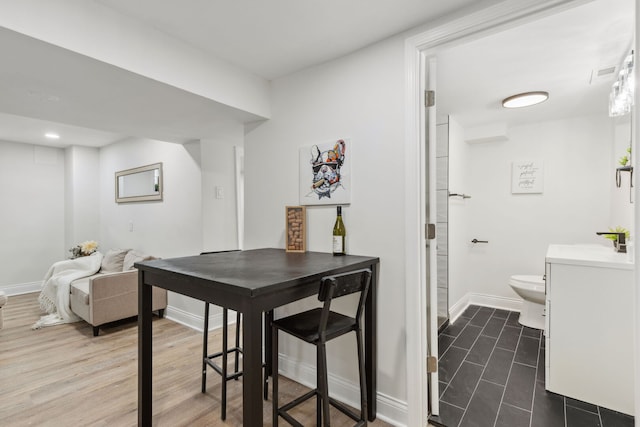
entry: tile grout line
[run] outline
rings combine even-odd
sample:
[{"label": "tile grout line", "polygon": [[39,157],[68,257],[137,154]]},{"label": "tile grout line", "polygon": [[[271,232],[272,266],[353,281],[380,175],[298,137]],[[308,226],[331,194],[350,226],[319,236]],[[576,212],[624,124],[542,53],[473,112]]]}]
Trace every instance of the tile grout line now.
[{"label": "tile grout line", "polygon": [[[522,327],[518,336],[518,341],[515,349],[514,350],[514,359],[513,359],[509,368],[509,373],[507,377],[502,395],[500,400],[499,409],[502,405],[504,400],[504,396],[506,393],[507,386],[511,375],[513,364],[515,361],[515,357],[520,343],[520,339],[522,335]],[[496,415],[496,419],[494,421],[493,427],[496,427],[498,417]],[[506,321],[505,323],[505,328],[506,326]],[[504,331],[504,326],[503,328],[503,333]],[[508,322],[508,317],[507,320]],[[499,416],[499,411],[498,414]]]},{"label": "tile grout line", "polygon": [[[496,342],[494,345],[487,361],[483,366],[483,368],[477,383],[468,401],[458,425],[459,427],[462,422],[466,414],[471,401],[476,392],[479,385],[482,380],[482,377],[485,371],[489,360],[493,354],[497,344],[498,339],[496,337]],[[474,343],[471,348],[473,347],[482,334],[481,330]],[[483,327],[483,331],[491,317],[490,315]],[[470,349],[466,356],[470,353],[471,349]],[[481,366],[483,365],[475,364],[477,366]],[[462,363],[466,362],[464,359]],[[495,308],[493,312],[495,314]],[[473,363],[472,361],[467,363]],[[475,313],[479,312],[479,310]]]},{"label": "tile grout line", "polygon": [[[453,375],[451,377],[451,381],[447,382],[445,388],[442,392],[442,394],[439,394],[439,400],[450,405],[460,408],[459,406],[455,405],[452,404],[443,400],[442,398],[446,392],[450,385],[452,380],[453,380],[459,371],[462,366],[463,363],[470,350],[465,349],[457,346],[450,345],[447,351],[452,347],[462,350],[465,350],[467,353],[463,359]],[[469,324],[469,322],[467,322],[467,323],[462,329],[456,337],[456,339],[459,337]],[[466,411],[466,408],[463,409]],[[469,321],[471,320],[470,318]]]},{"label": "tile grout line", "polygon": [[[538,344],[536,361],[534,378],[534,382],[533,386],[534,386],[531,405],[531,409],[529,427],[533,427],[533,413],[535,402],[538,374],[540,359],[541,344],[544,337],[544,330],[542,330],[538,338]],[[515,360],[515,355],[514,358]],[[566,427],[566,422],[565,425]]]},{"label": "tile grout line", "polygon": [[[563,400],[564,418],[564,426],[567,427],[567,407],[566,398],[567,397],[563,396]],[[545,387],[546,389],[546,385],[545,383]]]},{"label": "tile grout line", "polygon": [[[450,385],[451,381],[445,382],[446,386],[440,395],[439,389],[438,391],[440,401],[443,401],[442,397],[443,397]],[[467,351],[465,359],[468,354],[469,350],[459,347],[453,346],[453,341],[447,349],[447,351],[453,347],[458,349]],[[458,368],[451,377],[452,381],[464,362],[464,357],[458,367]],[[465,325],[455,338],[457,339],[464,330],[468,326],[471,319],[469,319]],[[443,402],[453,406],[460,408],[458,406],[445,401]],[[446,352],[442,354],[444,355]]]},{"label": "tile grout line", "polygon": [[505,402],[501,405],[507,406],[523,411],[527,412],[531,414],[533,412],[528,410],[527,410],[511,404]]},{"label": "tile grout line", "polygon": [[[475,392],[484,372],[486,365],[485,365],[478,381],[464,409],[462,416],[459,421],[458,426],[461,424],[463,419],[467,412],[467,410]],[[480,332],[476,338],[471,346],[471,348],[467,350],[467,353],[460,364],[459,368],[458,369],[454,375],[452,376],[452,380],[457,374],[460,369],[465,362],[467,357],[471,351],[471,350],[481,335],[482,330]],[[477,315],[479,311],[479,308],[474,315],[465,326],[459,335],[470,325],[471,321],[475,315]],[[447,386],[443,392],[443,396],[446,391],[446,390],[449,386],[450,383],[448,383]],[[488,322],[488,319],[486,323],[485,321],[485,327]],[[480,366],[481,365],[475,364],[476,366]],[[459,407],[456,405],[452,405],[457,407]],[[470,326],[474,326],[476,325],[472,325]],[[467,363],[471,363],[473,362],[469,362]],[[495,344],[494,347],[495,349]]]}]

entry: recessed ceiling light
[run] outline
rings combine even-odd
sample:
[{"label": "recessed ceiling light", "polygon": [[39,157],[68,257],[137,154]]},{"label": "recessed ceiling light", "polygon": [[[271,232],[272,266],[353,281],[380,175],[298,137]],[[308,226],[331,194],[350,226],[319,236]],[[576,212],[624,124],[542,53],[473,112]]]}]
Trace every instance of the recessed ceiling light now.
[{"label": "recessed ceiling light", "polygon": [[51,139],[56,139],[56,140],[60,138],[60,136],[58,134],[54,133],[46,133],[45,136],[46,138]]},{"label": "recessed ceiling light", "polygon": [[517,108],[529,106],[537,104],[543,102],[547,100],[549,96],[548,92],[540,91],[535,91],[533,92],[528,92],[515,95],[505,98],[502,102],[503,107],[508,108]]}]

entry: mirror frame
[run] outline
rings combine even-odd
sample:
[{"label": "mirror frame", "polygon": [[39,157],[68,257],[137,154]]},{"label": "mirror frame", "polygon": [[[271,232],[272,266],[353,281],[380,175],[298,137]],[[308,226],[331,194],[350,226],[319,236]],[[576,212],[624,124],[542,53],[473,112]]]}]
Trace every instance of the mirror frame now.
[{"label": "mirror frame", "polygon": [[[163,200],[163,181],[162,162],[130,169],[115,172],[115,199],[116,203],[124,203],[135,202],[152,201]],[[119,197],[119,178],[125,176],[156,169],[159,169],[159,190],[158,194],[146,194],[137,196],[123,197]]]}]

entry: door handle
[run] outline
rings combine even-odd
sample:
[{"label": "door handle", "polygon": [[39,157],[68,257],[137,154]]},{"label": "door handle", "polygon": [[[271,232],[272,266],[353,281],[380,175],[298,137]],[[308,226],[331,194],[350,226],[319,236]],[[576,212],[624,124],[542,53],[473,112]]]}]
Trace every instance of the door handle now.
[{"label": "door handle", "polygon": [[475,244],[480,243],[489,243],[488,241],[484,240],[479,240],[475,238],[471,241],[471,242]]}]

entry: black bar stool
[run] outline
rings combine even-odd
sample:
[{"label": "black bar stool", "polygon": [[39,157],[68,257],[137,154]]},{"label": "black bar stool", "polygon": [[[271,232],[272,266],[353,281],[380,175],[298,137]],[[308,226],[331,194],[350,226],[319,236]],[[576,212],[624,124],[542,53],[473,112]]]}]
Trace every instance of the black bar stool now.
[{"label": "black bar stool", "polygon": [[[329,405],[333,406],[357,422],[354,426],[366,426],[367,405],[362,332],[360,321],[372,275],[370,268],[321,278],[318,300],[324,303],[322,308],[317,308],[272,321],[272,354],[271,358],[273,378],[273,427],[277,426],[279,417],[283,418],[293,426],[302,427],[287,411],[316,395],[317,399],[317,425],[330,426]],[[280,407],[278,403],[278,333],[279,329],[317,347],[317,388]],[[343,404],[329,397],[328,388],[326,353],[326,342],[352,331],[356,333],[359,373],[361,406],[359,415]],[[332,299],[351,294],[360,292],[360,297],[355,317],[346,316],[330,310]]]},{"label": "black bar stool", "polygon": [[[221,419],[226,420],[226,409],[227,381],[232,380],[236,380],[243,374],[239,367],[239,357],[242,352],[240,345],[241,316],[240,312],[236,312],[235,346],[228,349],[228,309],[223,307],[222,331],[223,335],[222,340],[222,350],[211,354],[208,353],[209,303],[205,302],[203,338],[202,369],[202,393],[206,393],[206,386],[207,366],[210,367],[222,377],[221,386]],[[235,356],[234,365],[234,369],[232,373],[228,373],[228,356],[231,352]],[[231,251],[204,252],[199,255],[202,255],[224,252],[235,252]],[[221,357],[221,362],[219,366],[214,360]]]},{"label": "black bar stool", "polygon": [[[214,371],[221,375],[222,379],[221,383],[221,420],[226,420],[226,409],[227,381],[232,380],[237,380],[243,374],[239,367],[239,357],[243,352],[240,342],[241,318],[240,312],[236,312],[235,346],[228,349],[228,309],[223,307],[222,333],[223,331],[222,344],[222,350],[211,354],[208,353],[209,303],[205,302],[203,338],[202,369],[202,384],[201,389],[202,393],[206,393],[206,384],[207,366],[211,367]],[[273,310],[266,312],[265,325],[265,351],[264,378],[263,387],[264,399],[267,400],[268,394],[268,378],[271,374],[271,361],[269,360],[271,355],[271,336],[266,329],[270,327],[270,320],[273,316]],[[233,373],[228,373],[228,356],[231,352],[235,356]],[[238,250],[229,250],[225,251],[204,252],[199,255],[212,254],[226,252],[235,252]],[[214,360],[221,357],[221,362],[219,366]]]},{"label": "black bar stool", "polygon": [[[221,419],[226,420],[226,409],[227,381],[237,379],[243,374],[239,369],[239,356],[242,352],[240,345],[240,333],[241,317],[240,312],[236,313],[236,323],[235,346],[228,349],[228,309],[223,308],[223,325],[222,350],[212,354],[208,354],[208,329],[209,303],[205,303],[203,341],[202,387],[202,393],[206,393],[206,383],[207,365],[222,376],[221,409]],[[234,365],[234,369],[232,373],[228,373],[228,354],[233,353],[235,357]],[[221,357],[221,363],[219,366],[214,360]]]}]

